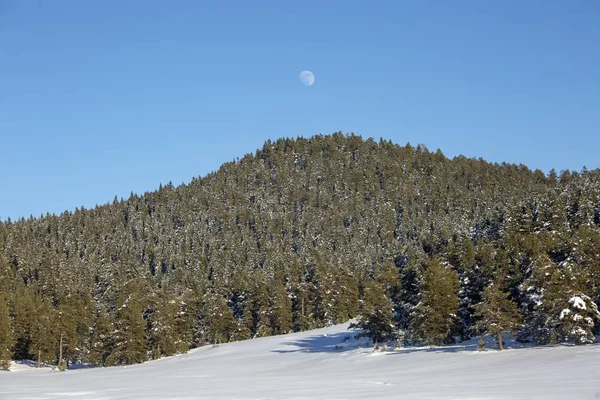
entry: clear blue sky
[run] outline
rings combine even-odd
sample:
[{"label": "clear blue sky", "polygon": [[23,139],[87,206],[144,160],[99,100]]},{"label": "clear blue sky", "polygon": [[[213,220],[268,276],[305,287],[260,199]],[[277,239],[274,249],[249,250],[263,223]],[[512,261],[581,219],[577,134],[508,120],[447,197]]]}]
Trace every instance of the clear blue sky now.
[{"label": "clear blue sky", "polygon": [[[60,212],[83,205],[87,208],[121,197],[152,190],[169,181],[178,184],[217,169],[222,163],[256,150],[269,138],[304,136],[341,130],[400,143],[425,144],[431,151],[440,148],[448,156],[463,155],[519,163],[544,170],[600,168],[600,4],[597,0],[517,1],[301,1],[66,1],[0,0],[0,219]],[[317,78],[313,87],[302,86],[297,75],[306,68],[312,70]]]}]

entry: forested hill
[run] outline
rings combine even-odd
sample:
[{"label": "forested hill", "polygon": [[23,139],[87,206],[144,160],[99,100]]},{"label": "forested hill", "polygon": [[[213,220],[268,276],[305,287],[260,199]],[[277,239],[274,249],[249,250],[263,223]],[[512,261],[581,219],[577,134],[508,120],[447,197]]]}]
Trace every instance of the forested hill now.
[{"label": "forested hill", "polygon": [[64,359],[106,365],[132,363],[179,352],[207,343],[231,341],[312,328],[361,316],[359,323],[376,341],[401,336],[404,340],[441,343],[505,329],[518,329],[522,338],[547,343],[570,339],[582,344],[595,340],[593,333],[600,323],[596,305],[600,297],[600,170],[543,174],[521,165],[495,164],[459,156],[451,160],[438,152],[338,133],[328,136],[268,141],[260,151],[224,165],[217,172],[178,187],[167,185],[159,190],[91,209],[0,224],[0,359],[39,357],[42,361],[57,362],[61,348]]}]

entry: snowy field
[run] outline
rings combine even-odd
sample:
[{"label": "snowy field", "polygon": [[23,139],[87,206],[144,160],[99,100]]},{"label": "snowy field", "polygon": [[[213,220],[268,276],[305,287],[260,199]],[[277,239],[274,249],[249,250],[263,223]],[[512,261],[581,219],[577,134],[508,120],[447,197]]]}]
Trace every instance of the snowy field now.
[{"label": "snowy field", "polygon": [[475,342],[440,348],[410,348],[381,352],[367,346],[365,339],[356,342],[353,338],[355,332],[347,330],[348,323],[313,331],[200,348],[185,354],[132,366],[73,370],[62,373],[48,369],[37,370],[23,364],[14,366],[13,371],[0,373],[0,399],[91,399],[237,399],[241,400],[276,399],[302,400],[311,399],[591,399],[600,399],[600,345],[578,347],[570,346],[528,348],[511,348],[502,352],[495,351],[477,352]]}]

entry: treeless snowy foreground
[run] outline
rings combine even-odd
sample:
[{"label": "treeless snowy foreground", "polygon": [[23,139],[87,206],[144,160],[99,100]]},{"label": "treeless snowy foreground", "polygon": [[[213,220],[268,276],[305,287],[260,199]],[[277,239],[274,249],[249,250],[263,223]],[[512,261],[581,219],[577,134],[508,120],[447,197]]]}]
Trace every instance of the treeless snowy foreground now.
[{"label": "treeless snowy foreground", "polygon": [[510,348],[502,352],[495,351],[477,352],[475,342],[440,348],[409,348],[384,352],[376,351],[363,340],[353,340],[356,332],[347,330],[348,323],[313,331],[200,348],[185,354],[134,366],[72,370],[62,373],[45,369],[39,370],[23,365],[16,365],[11,372],[0,373],[0,399],[189,399],[295,399],[576,399],[600,399],[600,345],[526,348]]}]

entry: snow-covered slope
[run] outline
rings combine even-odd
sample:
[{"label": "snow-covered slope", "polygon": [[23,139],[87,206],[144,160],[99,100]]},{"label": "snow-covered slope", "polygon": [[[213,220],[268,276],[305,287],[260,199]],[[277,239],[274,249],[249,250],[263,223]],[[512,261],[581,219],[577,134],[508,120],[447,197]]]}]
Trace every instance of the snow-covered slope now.
[{"label": "snow-covered slope", "polygon": [[200,348],[186,354],[132,366],[70,370],[64,373],[21,366],[17,371],[0,373],[0,399],[212,399],[332,399],[600,399],[600,346],[527,348],[482,352],[476,351],[474,344],[437,348],[410,348],[385,352],[375,351],[364,341],[354,341],[354,333],[345,324],[313,331]]}]

